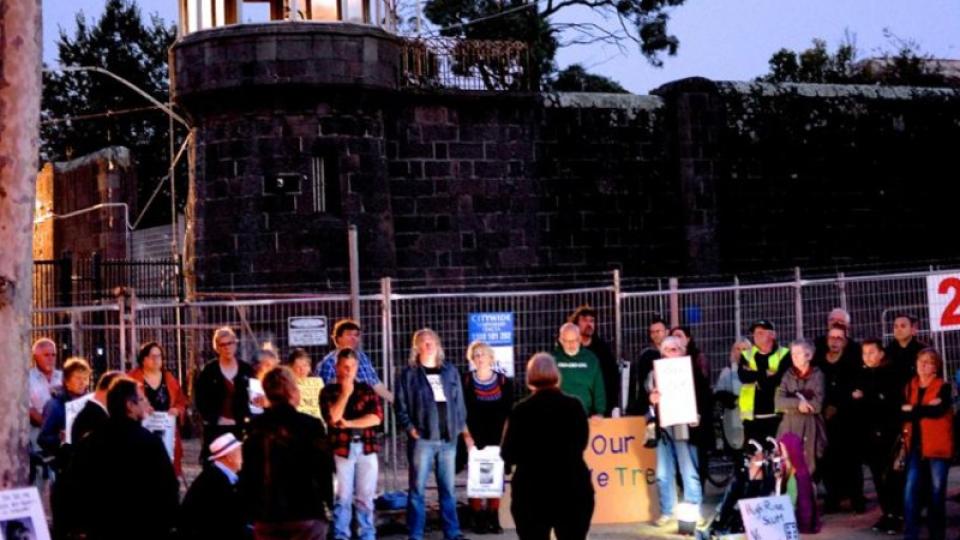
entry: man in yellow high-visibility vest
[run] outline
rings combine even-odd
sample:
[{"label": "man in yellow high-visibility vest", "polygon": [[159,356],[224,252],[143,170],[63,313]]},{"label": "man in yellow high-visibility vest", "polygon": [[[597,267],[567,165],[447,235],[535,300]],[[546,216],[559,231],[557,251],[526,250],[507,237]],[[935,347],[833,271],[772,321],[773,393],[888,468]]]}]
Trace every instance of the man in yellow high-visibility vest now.
[{"label": "man in yellow high-visibility vest", "polygon": [[742,385],[739,400],[739,404],[746,440],[753,439],[761,443],[768,437],[775,437],[780,421],[780,415],[774,409],[774,398],[784,372],[792,365],[789,348],[779,346],[776,340],[776,332],[772,323],[764,318],[751,323],[750,330],[754,346],[742,353],[738,370],[738,375]]}]

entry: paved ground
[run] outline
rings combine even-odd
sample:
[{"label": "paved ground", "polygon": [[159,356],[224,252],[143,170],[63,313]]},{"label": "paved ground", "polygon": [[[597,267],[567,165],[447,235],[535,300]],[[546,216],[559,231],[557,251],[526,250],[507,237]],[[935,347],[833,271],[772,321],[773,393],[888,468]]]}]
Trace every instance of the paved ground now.
[{"label": "paved ground", "polygon": [[[820,534],[803,536],[812,539],[877,540],[892,537],[871,531],[870,527],[879,517],[879,510],[875,502],[872,483],[868,480],[865,485],[868,499],[867,513],[856,515],[850,511],[824,516],[824,527]],[[592,527],[589,537],[595,540],[678,539],[687,538],[667,529],[659,529],[651,525],[638,523],[618,525],[600,525]],[[948,526],[947,539],[954,540],[960,537],[960,502],[948,500],[947,506]],[[200,471],[196,465],[199,445],[196,440],[185,441],[185,474],[190,480]],[[398,531],[402,525],[402,512],[395,515],[396,527],[385,527],[380,537],[386,539],[402,539],[406,536]],[[953,467],[950,472],[948,497],[960,495],[960,467]],[[476,535],[468,531],[464,531],[468,538],[490,540],[511,540],[516,538],[515,531],[507,530],[503,535]],[[708,484],[706,496],[705,513],[711,513],[722,493]],[[429,540],[442,540],[442,533],[438,530],[433,530],[426,535]],[[382,473],[381,490],[387,483]],[[389,521],[386,515],[381,521]],[[403,481],[399,481],[399,485],[403,485]]]}]

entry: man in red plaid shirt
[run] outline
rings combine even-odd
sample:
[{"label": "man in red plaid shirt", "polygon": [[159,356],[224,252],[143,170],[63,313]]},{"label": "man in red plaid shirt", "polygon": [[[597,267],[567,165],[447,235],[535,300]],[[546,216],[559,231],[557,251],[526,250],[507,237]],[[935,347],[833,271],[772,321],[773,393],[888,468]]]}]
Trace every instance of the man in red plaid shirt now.
[{"label": "man in red plaid shirt", "polygon": [[333,514],[333,539],[338,540],[349,540],[351,536],[351,518],[355,504],[360,540],[373,540],[376,535],[374,508],[374,501],[377,485],[379,444],[375,428],[383,422],[383,410],[378,396],[370,385],[356,381],[358,362],[357,354],[350,348],[338,350],[336,360],[336,383],[325,385],[320,395],[320,404],[323,417],[329,428],[336,467],[337,485]]}]

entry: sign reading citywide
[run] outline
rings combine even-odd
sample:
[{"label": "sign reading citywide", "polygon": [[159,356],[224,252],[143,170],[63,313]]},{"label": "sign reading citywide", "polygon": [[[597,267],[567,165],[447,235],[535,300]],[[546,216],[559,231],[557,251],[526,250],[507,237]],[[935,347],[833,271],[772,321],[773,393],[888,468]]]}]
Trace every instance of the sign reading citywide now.
[{"label": "sign reading citywide", "polygon": [[514,312],[484,312],[482,313],[470,313],[468,317],[468,342],[481,341],[492,347],[497,365],[496,369],[509,377],[513,377],[515,373],[514,364]]}]

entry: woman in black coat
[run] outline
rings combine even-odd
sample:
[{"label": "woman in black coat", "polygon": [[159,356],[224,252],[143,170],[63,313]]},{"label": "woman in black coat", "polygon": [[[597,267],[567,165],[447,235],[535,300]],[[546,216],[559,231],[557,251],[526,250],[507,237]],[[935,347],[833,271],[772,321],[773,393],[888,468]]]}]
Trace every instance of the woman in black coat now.
[{"label": "woman in black coat", "polygon": [[552,528],[559,540],[573,540],[586,538],[594,508],[594,490],[583,455],[588,443],[589,433],[588,421],[582,405],[578,399],[562,393],[559,388],[560,373],[551,354],[541,352],[534,355],[527,364],[527,383],[534,394],[516,404],[509,416],[501,446],[501,455],[508,471],[515,468],[511,482],[512,490],[511,510],[520,540],[548,540]]}]

